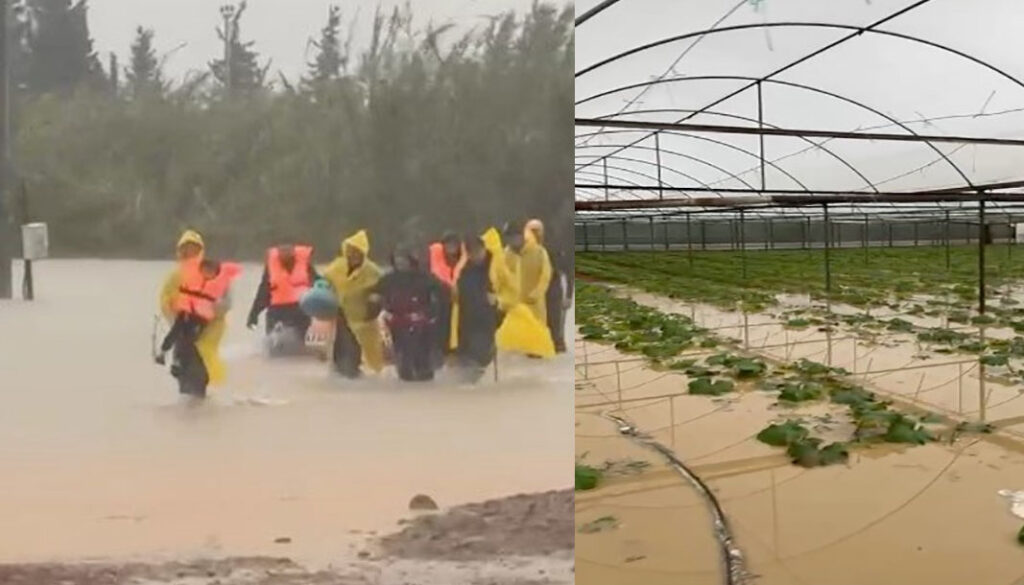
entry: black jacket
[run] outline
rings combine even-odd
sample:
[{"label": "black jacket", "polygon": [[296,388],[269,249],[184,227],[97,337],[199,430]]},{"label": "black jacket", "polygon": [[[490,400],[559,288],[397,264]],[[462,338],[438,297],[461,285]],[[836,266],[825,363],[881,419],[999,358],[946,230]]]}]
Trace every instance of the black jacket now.
[{"label": "black jacket", "polygon": [[450,297],[443,283],[432,274],[417,268],[403,271],[392,270],[381,277],[374,291],[381,297],[381,308],[391,315],[391,324],[401,327],[409,326],[421,319],[436,324],[442,316],[445,305],[450,302]]}]

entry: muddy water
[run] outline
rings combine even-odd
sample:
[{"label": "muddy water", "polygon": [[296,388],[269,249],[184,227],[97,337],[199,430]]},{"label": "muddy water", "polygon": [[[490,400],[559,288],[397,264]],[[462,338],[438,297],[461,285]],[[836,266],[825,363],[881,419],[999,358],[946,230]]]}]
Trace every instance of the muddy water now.
[{"label": "muddy water", "polygon": [[568,487],[572,455],[571,356],[540,364],[503,356],[497,384],[490,377],[481,387],[465,388],[439,382],[429,386],[406,386],[390,377],[353,384],[330,377],[325,365],[314,361],[266,362],[257,335],[244,329],[244,321],[259,274],[251,265],[235,290],[235,305],[223,351],[229,370],[228,384],[201,406],[181,402],[170,377],[150,361],[155,295],[169,264],[119,261],[49,261],[37,266],[37,302],[0,302],[0,556],[1,561],[277,553],[312,562],[334,561],[362,547],[367,534],[393,531],[413,494],[428,493],[445,506],[519,493]]},{"label": "muddy water", "polygon": [[[599,426],[600,412],[616,412],[673,450],[709,484],[724,508],[751,571],[765,584],[855,585],[860,583],[947,584],[974,582],[1012,585],[1024,576],[1015,536],[1021,525],[996,492],[1024,482],[1024,456],[1020,451],[968,437],[955,443],[909,448],[874,448],[854,451],[848,465],[808,470],[791,465],[781,451],[756,442],[755,434],[770,422],[793,416],[841,415],[826,404],[791,410],[778,408],[767,395],[749,390],[721,400],[686,395],[686,377],[674,372],[656,372],[611,348],[577,341],[577,357],[587,356],[590,366],[577,365],[577,372],[591,381],[579,384],[577,445],[594,461],[623,457],[627,450],[613,425]],[[616,480],[578,500],[577,515],[598,513],[621,516],[625,530],[577,537],[578,572],[590,571],[595,582],[611,584],[649,582],[717,582],[718,555],[694,530],[711,530],[705,506],[685,484],[654,464],[647,472],[627,480]],[[741,316],[700,308],[693,312],[702,326],[734,328],[720,334],[742,339]],[[912,397],[920,380],[915,375],[913,385],[897,376],[870,377],[875,387]],[[823,343],[776,348],[776,357],[824,359]],[[900,364],[912,358],[904,349],[885,348],[878,353],[879,364]],[[634,295],[637,301],[690,315],[690,308],[648,295]],[[759,337],[751,345],[785,343],[783,337],[806,335],[769,328],[767,344]],[[835,350],[835,363],[852,369],[852,353]],[[690,555],[669,549],[669,542],[685,543]],[[640,560],[631,551],[638,546],[649,552]],[[767,317],[750,317],[750,324],[768,322]],[[602,561],[585,567],[585,558]],[[867,360],[861,359],[860,370],[868,369]],[[616,368],[610,361],[626,360]]]},{"label": "muddy water", "polygon": [[[789,330],[773,315],[729,312],[707,306],[694,306],[639,292],[632,298],[662,310],[692,316],[701,325],[712,329],[717,334],[745,344],[752,351],[785,362],[806,359],[844,368],[876,389],[927,409],[967,420],[983,419],[1005,427],[1008,433],[1024,439],[1024,425],[1014,421],[1024,417],[1024,392],[1019,384],[1006,383],[991,375],[991,370],[987,368],[983,384],[977,358],[966,354],[941,355],[930,352],[916,340],[915,335],[884,332],[875,345],[858,338],[853,332],[839,328],[832,332],[823,332],[816,329]],[[1009,329],[961,327],[962,331],[980,338],[1008,338],[1014,335]],[[922,326],[939,326],[938,320],[899,316]],[[855,312],[851,307],[834,306],[837,312]],[[876,317],[886,318],[897,313],[873,312]],[[798,302],[790,297],[788,304],[793,307]]]}]

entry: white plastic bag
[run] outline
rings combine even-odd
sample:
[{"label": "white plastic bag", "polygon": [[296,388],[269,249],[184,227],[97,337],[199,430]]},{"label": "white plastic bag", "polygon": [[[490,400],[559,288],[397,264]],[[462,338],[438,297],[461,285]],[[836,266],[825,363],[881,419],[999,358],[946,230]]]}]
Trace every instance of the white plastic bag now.
[{"label": "white plastic bag", "polygon": [[1004,489],[997,492],[997,493],[1008,500],[1010,504],[1010,513],[1021,519],[1024,519],[1024,491],[1017,491]]}]

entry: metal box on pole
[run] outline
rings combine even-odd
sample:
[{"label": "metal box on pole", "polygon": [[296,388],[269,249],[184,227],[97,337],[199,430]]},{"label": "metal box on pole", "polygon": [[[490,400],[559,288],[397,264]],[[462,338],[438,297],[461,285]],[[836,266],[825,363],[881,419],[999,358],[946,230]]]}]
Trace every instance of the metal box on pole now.
[{"label": "metal box on pole", "polygon": [[21,225],[22,236],[23,260],[31,261],[44,259],[48,257],[49,246],[48,227],[46,223],[37,222]]}]

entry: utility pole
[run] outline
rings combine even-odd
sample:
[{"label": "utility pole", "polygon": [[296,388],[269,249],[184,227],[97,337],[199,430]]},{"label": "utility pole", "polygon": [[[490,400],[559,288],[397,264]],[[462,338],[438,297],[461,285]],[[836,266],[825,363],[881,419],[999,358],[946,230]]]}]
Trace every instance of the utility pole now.
[{"label": "utility pole", "polygon": [[229,96],[233,93],[233,82],[232,53],[236,34],[235,29],[235,19],[236,9],[234,5],[227,4],[221,6],[220,11],[223,21],[224,59],[224,69],[225,67],[224,81],[226,90]]},{"label": "utility pole", "polygon": [[2,37],[0,44],[0,299],[12,299],[12,263],[13,225],[5,205],[10,173],[10,157],[9,138],[10,114],[8,56],[11,43],[8,25],[8,8],[9,0],[0,0],[0,33]]},{"label": "utility pole", "polygon": [[117,55],[112,52],[109,55],[110,78],[112,91],[112,94],[116,97],[118,94],[120,84],[119,75],[119,68]]}]

